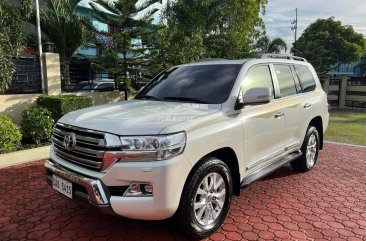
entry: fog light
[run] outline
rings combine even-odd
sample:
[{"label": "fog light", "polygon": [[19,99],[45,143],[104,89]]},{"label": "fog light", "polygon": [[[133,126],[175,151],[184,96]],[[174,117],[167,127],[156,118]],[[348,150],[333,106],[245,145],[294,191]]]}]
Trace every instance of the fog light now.
[{"label": "fog light", "polygon": [[123,196],[136,197],[153,196],[153,185],[149,183],[132,183],[128,188],[123,195]]},{"label": "fog light", "polygon": [[153,186],[150,184],[145,184],[140,186],[142,186],[142,191],[147,194],[152,194],[153,192]]}]

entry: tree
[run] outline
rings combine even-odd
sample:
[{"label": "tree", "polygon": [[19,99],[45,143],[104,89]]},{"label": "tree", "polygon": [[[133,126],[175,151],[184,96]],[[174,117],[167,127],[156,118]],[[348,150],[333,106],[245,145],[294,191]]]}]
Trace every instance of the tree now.
[{"label": "tree", "polygon": [[285,41],[281,38],[278,38],[270,39],[268,36],[264,35],[257,40],[256,44],[256,48],[257,48],[259,53],[263,54],[265,53],[269,53],[278,54],[282,52],[286,52],[287,50],[287,45]]},{"label": "tree", "polygon": [[12,58],[18,56],[20,52],[24,47],[25,39],[25,33],[23,27],[23,20],[28,17],[31,11],[32,1],[30,0],[21,0],[20,7],[16,7],[11,5],[4,1],[0,1],[0,67],[0,91],[5,91],[10,84],[15,71],[15,67]]},{"label": "tree", "polygon": [[[170,36],[167,51],[172,57],[171,59],[175,60],[173,64],[183,63],[196,60],[200,58],[226,58],[230,59],[247,57],[253,55],[254,36],[263,28],[263,22],[259,13],[263,13],[268,0],[260,0],[256,1],[248,0],[228,0],[224,1],[218,0],[178,0],[168,5],[164,15],[167,23],[167,32]],[[176,52],[175,50],[187,49],[187,45],[190,51],[186,52]]]},{"label": "tree", "polygon": [[[85,16],[75,13],[75,9],[81,0],[45,0],[46,4],[45,8],[41,9],[40,14],[40,21],[43,37],[49,41],[55,44],[57,50],[60,56],[62,76],[63,75],[65,87],[69,89],[70,80],[69,65],[73,55],[79,48],[93,41],[94,36],[90,34],[90,29],[92,29],[91,23]],[[29,22],[35,25],[36,21],[35,14],[34,12]]]},{"label": "tree", "polygon": [[[90,3],[94,11],[93,16],[98,20],[104,23],[108,24],[110,31],[97,31],[102,38],[108,38],[110,45],[98,44],[102,51],[101,57],[108,61],[103,62],[98,60],[93,63],[94,68],[101,68],[107,70],[117,76],[122,75],[122,79],[125,83],[129,83],[131,78],[136,81],[142,78],[141,75],[148,70],[144,67],[149,64],[148,58],[150,49],[149,36],[153,34],[160,29],[160,26],[153,24],[153,14],[159,9],[152,9],[152,5],[160,1],[154,0],[148,1],[143,4],[138,4],[138,0],[118,0],[114,2],[107,0],[97,0]],[[107,66],[111,62],[119,62],[119,55],[122,54],[122,66]],[[110,12],[102,11],[98,5]],[[105,58],[107,56],[109,56],[109,61]]]},{"label": "tree", "polygon": [[307,28],[305,30],[301,37],[294,44],[292,51],[295,55],[306,58],[315,68],[320,75],[328,73],[330,70],[338,68],[342,64],[346,64],[351,63],[360,59],[365,48],[366,43],[363,37],[363,35],[355,32],[352,26],[342,26],[341,21],[335,21],[333,17],[328,19],[319,19],[313,23]]}]

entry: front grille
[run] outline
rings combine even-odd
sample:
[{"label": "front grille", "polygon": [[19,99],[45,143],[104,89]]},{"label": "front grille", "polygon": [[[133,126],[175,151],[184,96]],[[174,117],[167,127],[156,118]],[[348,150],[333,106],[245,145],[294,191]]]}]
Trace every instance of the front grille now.
[{"label": "front grille", "polygon": [[[61,123],[57,123],[53,130],[52,142],[54,146],[55,154],[64,160],[68,161],[77,165],[79,165],[92,170],[100,171],[102,167],[103,161],[103,157],[104,153],[107,149],[105,141],[105,134],[101,132],[90,130],[72,126],[66,125]],[[71,148],[67,148],[64,140],[68,135],[73,135],[76,141],[75,145]]]}]

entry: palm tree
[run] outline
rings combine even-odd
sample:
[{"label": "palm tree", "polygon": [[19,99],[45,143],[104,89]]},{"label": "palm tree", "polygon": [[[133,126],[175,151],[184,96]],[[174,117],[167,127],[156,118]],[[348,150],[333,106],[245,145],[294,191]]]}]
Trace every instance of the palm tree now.
[{"label": "palm tree", "polygon": [[[69,66],[72,56],[77,50],[79,48],[94,40],[94,35],[91,35],[89,30],[93,28],[89,20],[85,17],[75,13],[75,9],[81,0],[45,0],[46,5],[47,6],[40,11],[40,21],[43,37],[48,41],[54,43],[57,50],[60,56],[61,65],[62,69],[61,70],[64,81],[65,87],[68,88],[70,83]],[[31,24],[35,25],[35,15],[34,13],[30,20]]]},{"label": "palm tree", "polygon": [[278,54],[282,52],[286,52],[287,50],[287,45],[285,41],[281,38],[277,38],[271,39],[267,36],[266,35],[260,38],[259,38],[256,44],[256,47],[260,53],[267,53]]}]

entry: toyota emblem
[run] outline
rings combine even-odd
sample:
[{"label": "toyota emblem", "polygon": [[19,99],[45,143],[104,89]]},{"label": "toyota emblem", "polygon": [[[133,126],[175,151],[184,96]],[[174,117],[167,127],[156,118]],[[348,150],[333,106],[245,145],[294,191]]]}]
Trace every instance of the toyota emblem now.
[{"label": "toyota emblem", "polygon": [[63,146],[69,151],[71,151],[75,149],[76,143],[76,137],[75,133],[69,133],[65,134],[63,142]]}]

